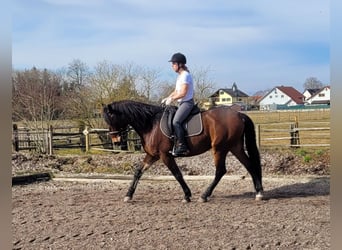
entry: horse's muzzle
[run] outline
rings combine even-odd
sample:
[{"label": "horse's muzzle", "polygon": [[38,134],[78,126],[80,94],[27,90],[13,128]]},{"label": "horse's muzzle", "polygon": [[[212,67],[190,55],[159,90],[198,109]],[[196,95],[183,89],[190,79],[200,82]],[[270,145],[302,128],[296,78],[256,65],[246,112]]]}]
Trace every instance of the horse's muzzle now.
[{"label": "horse's muzzle", "polygon": [[121,136],[117,135],[111,135],[111,139],[113,143],[116,143],[121,141]]}]

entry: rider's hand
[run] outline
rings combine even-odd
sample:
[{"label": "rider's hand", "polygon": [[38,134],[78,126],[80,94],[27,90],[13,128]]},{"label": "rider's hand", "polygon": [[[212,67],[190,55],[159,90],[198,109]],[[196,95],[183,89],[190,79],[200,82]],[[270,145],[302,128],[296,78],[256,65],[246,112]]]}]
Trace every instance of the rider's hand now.
[{"label": "rider's hand", "polygon": [[166,101],[165,100],[165,105],[167,105],[167,106],[171,104],[172,100],[171,97],[168,97]]},{"label": "rider's hand", "polygon": [[168,98],[164,98],[161,102],[161,103],[166,105],[170,105],[172,101],[171,97],[166,97]]},{"label": "rider's hand", "polygon": [[164,98],[163,100],[162,98],[161,104],[165,104],[167,99],[169,98]]}]

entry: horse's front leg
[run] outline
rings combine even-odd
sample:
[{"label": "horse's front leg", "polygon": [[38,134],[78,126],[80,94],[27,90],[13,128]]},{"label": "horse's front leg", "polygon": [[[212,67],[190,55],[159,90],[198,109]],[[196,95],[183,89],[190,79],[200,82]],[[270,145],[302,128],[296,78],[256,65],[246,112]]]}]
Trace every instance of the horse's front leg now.
[{"label": "horse's front leg", "polygon": [[128,202],[132,200],[133,195],[135,191],[139,181],[143,173],[143,165],[138,165],[135,170],[135,171],[132,182],[131,183],[128,190],[126,195],[124,199],[124,202]]},{"label": "horse's front leg", "polygon": [[164,163],[168,168],[174,176],[181,186],[183,190],[184,194],[184,198],[182,202],[186,203],[191,201],[191,191],[187,184],[186,183],[180,170],[175,161],[175,159],[167,154],[166,154],[161,157]]},{"label": "horse's front leg", "polygon": [[131,183],[124,199],[124,202],[128,202],[132,200],[134,192],[135,192],[137,186],[140,179],[143,174],[158,158],[155,158],[149,155],[146,155],[144,160],[143,163],[144,164],[141,164],[136,167],[132,182]]}]

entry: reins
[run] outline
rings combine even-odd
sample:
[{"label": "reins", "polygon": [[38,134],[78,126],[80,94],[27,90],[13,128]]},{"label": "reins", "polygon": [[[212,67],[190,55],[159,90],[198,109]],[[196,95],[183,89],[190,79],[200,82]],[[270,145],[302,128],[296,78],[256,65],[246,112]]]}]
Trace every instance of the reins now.
[{"label": "reins", "polygon": [[106,134],[110,135],[114,135],[115,136],[119,134],[128,132],[130,130],[127,126],[124,130],[123,128],[117,131],[111,131]]}]

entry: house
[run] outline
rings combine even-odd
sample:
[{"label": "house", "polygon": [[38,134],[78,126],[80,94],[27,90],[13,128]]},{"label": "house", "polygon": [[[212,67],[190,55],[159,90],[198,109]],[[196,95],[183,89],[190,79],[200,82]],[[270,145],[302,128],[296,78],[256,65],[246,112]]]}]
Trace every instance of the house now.
[{"label": "house", "polygon": [[209,96],[209,102],[204,102],[204,107],[207,108],[218,105],[224,105],[228,106],[237,105],[245,107],[247,105],[249,96],[245,93],[243,91],[239,90],[235,82],[234,82],[231,89],[227,88],[218,89],[216,92]]},{"label": "house", "polygon": [[277,109],[277,105],[288,106],[303,105],[304,103],[304,95],[292,87],[288,86],[278,86],[273,88],[273,89],[263,96],[259,102],[260,110],[270,110]]},{"label": "house", "polygon": [[304,98],[304,102],[306,101],[314,95],[319,91],[320,91],[320,88],[312,88],[310,89],[305,89],[304,93],[303,91]]},{"label": "house", "polygon": [[323,104],[330,105],[330,86],[326,86],[320,89],[314,94],[306,100],[306,103],[309,104],[313,105],[318,104]]}]

